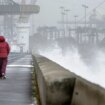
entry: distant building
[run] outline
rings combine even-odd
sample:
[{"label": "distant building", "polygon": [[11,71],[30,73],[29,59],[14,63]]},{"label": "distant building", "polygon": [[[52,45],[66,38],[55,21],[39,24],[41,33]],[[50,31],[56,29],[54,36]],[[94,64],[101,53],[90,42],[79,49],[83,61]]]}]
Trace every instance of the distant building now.
[{"label": "distant building", "polygon": [[20,23],[17,25],[18,35],[18,45],[20,48],[20,52],[24,52],[25,53],[29,52],[29,38],[30,28],[30,24],[28,23]]}]

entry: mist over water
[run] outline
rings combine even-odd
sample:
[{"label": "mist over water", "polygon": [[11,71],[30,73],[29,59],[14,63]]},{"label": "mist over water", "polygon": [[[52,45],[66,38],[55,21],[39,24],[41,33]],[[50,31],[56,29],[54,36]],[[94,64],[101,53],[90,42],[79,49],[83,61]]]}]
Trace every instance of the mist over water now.
[{"label": "mist over water", "polygon": [[57,45],[57,47],[48,49],[49,50],[44,51],[40,51],[40,54],[54,61],[64,67],[72,72],[73,72],[78,75],[92,82],[100,85],[105,88],[105,81],[104,83],[105,79],[105,55],[104,51],[97,49],[94,50],[94,55],[93,55],[89,57],[89,56],[86,58],[81,57],[81,54],[79,53],[77,48],[73,48],[72,50],[68,49],[63,55],[62,52],[61,47],[60,49]]}]

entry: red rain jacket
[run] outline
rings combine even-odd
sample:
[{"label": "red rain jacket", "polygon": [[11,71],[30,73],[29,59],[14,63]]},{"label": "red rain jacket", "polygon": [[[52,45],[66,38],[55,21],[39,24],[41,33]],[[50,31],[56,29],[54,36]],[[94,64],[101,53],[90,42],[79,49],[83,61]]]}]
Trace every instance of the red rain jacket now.
[{"label": "red rain jacket", "polygon": [[8,57],[9,51],[10,53],[10,48],[8,43],[6,42],[4,37],[2,36],[0,36],[0,58],[4,58]]}]

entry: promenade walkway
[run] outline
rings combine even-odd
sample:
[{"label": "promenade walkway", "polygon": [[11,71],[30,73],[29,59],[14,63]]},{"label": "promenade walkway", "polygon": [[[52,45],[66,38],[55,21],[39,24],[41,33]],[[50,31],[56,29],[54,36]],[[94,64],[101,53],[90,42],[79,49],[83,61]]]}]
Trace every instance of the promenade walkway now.
[{"label": "promenade walkway", "polygon": [[32,103],[31,88],[31,69],[33,68],[29,67],[31,63],[32,59],[30,55],[26,55],[26,56],[10,64],[8,64],[7,71],[7,78],[5,80],[1,80],[0,78],[0,105],[31,105]]}]

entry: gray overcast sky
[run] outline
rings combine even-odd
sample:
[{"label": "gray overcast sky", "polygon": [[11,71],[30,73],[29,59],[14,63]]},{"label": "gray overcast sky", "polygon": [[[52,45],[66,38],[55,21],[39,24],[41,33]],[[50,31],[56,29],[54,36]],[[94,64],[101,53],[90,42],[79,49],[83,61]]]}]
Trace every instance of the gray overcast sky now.
[{"label": "gray overcast sky", "polygon": [[[60,6],[64,6],[66,10],[67,9],[68,9],[72,10],[69,12],[69,19],[72,19],[73,20],[74,15],[78,15],[79,16],[78,19],[79,19],[84,16],[84,7],[83,9],[82,4],[84,4],[88,5],[89,8],[87,9],[87,13],[90,11],[99,4],[105,0],[37,0],[37,4],[40,5],[40,13],[36,15],[35,14],[35,18],[36,26],[41,25],[39,26],[48,25],[55,25],[57,24],[57,20],[58,22],[61,18],[61,13],[60,15],[61,11]],[[97,9],[98,13],[102,14],[101,15],[105,14],[104,11],[105,3],[102,5]]]}]

